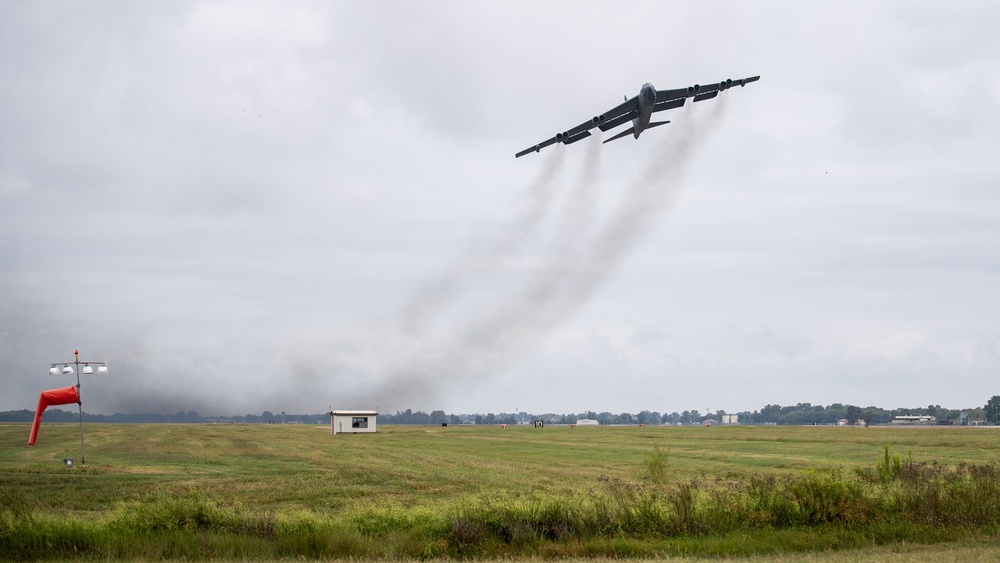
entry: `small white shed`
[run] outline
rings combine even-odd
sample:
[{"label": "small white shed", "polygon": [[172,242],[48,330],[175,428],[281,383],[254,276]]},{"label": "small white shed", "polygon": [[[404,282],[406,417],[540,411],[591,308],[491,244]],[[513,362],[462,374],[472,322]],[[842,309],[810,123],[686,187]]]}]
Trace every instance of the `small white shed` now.
[{"label": "small white shed", "polygon": [[350,433],[376,433],[376,423],[377,411],[371,410],[334,410],[330,412],[331,418],[331,434]]}]

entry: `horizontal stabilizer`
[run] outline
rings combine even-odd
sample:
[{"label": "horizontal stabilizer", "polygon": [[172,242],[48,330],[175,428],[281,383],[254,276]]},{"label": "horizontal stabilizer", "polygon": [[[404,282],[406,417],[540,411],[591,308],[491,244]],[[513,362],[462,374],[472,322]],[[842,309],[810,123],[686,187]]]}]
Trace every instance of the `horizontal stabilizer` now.
[{"label": "horizontal stabilizer", "polygon": [[588,137],[592,135],[589,131],[585,131],[570,138],[563,143],[569,145]]},{"label": "horizontal stabilizer", "polygon": [[650,122],[647,126],[647,128],[651,128],[662,125],[670,123],[670,121],[662,121],[658,122]]},{"label": "horizontal stabilizer", "polygon": [[716,97],[718,94],[718,90],[694,96],[693,101],[698,102]]},{"label": "horizontal stabilizer", "polygon": [[630,134],[634,133],[635,129],[636,128],[632,127],[627,129],[604,141],[602,144],[607,143],[611,141],[616,140]]}]

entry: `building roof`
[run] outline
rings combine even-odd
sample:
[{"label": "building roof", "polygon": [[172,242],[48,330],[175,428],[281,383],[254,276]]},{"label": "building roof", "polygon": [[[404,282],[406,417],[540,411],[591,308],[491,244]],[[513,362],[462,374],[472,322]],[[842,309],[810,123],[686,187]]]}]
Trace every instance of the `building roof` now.
[{"label": "building roof", "polygon": [[343,416],[375,416],[379,413],[374,410],[333,410],[328,414],[336,416],[338,415]]}]

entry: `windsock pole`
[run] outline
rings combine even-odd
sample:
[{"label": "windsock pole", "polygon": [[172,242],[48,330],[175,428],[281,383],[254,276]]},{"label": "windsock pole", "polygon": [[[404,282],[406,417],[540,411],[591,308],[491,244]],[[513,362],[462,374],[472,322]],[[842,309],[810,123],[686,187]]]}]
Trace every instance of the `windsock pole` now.
[{"label": "windsock pole", "polygon": [[[78,403],[81,450],[80,466],[85,465],[85,456],[81,392],[81,373],[90,374],[95,373],[95,367],[97,374],[107,374],[109,370],[105,361],[80,361],[79,356],[79,350],[74,350],[74,360],[70,362],[58,362],[50,364],[49,375],[69,374],[75,372],[77,381],[75,387],[68,387],[64,389],[72,390],[73,400]],[[42,408],[41,399],[39,409],[35,422],[40,423],[40,415]],[[29,445],[33,445],[37,432],[34,428]],[[72,401],[64,401],[60,403],[50,402],[46,404],[66,404]],[[66,391],[64,390],[52,390],[56,391]]]},{"label": "windsock pole", "polygon": [[[79,398],[78,402],[79,422],[81,449],[81,466],[85,465],[84,443],[84,439],[82,421],[82,398]],[[79,362],[79,353],[78,348],[74,350],[76,369],[76,375],[77,381],[76,388],[78,397],[80,397],[81,388]]]}]

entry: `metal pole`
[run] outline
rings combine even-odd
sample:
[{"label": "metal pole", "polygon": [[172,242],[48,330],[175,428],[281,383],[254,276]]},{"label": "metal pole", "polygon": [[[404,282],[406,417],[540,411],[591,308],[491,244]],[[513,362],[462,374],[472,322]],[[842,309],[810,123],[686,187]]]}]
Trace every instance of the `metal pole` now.
[{"label": "metal pole", "polygon": [[82,406],[81,385],[80,378],[79,355],[78,350],[75,350],[75,362],[76,368],[78,403],[80,427],[81,449],[81,466],[85,465],[84,443],[84,439],[82,421]]}]

